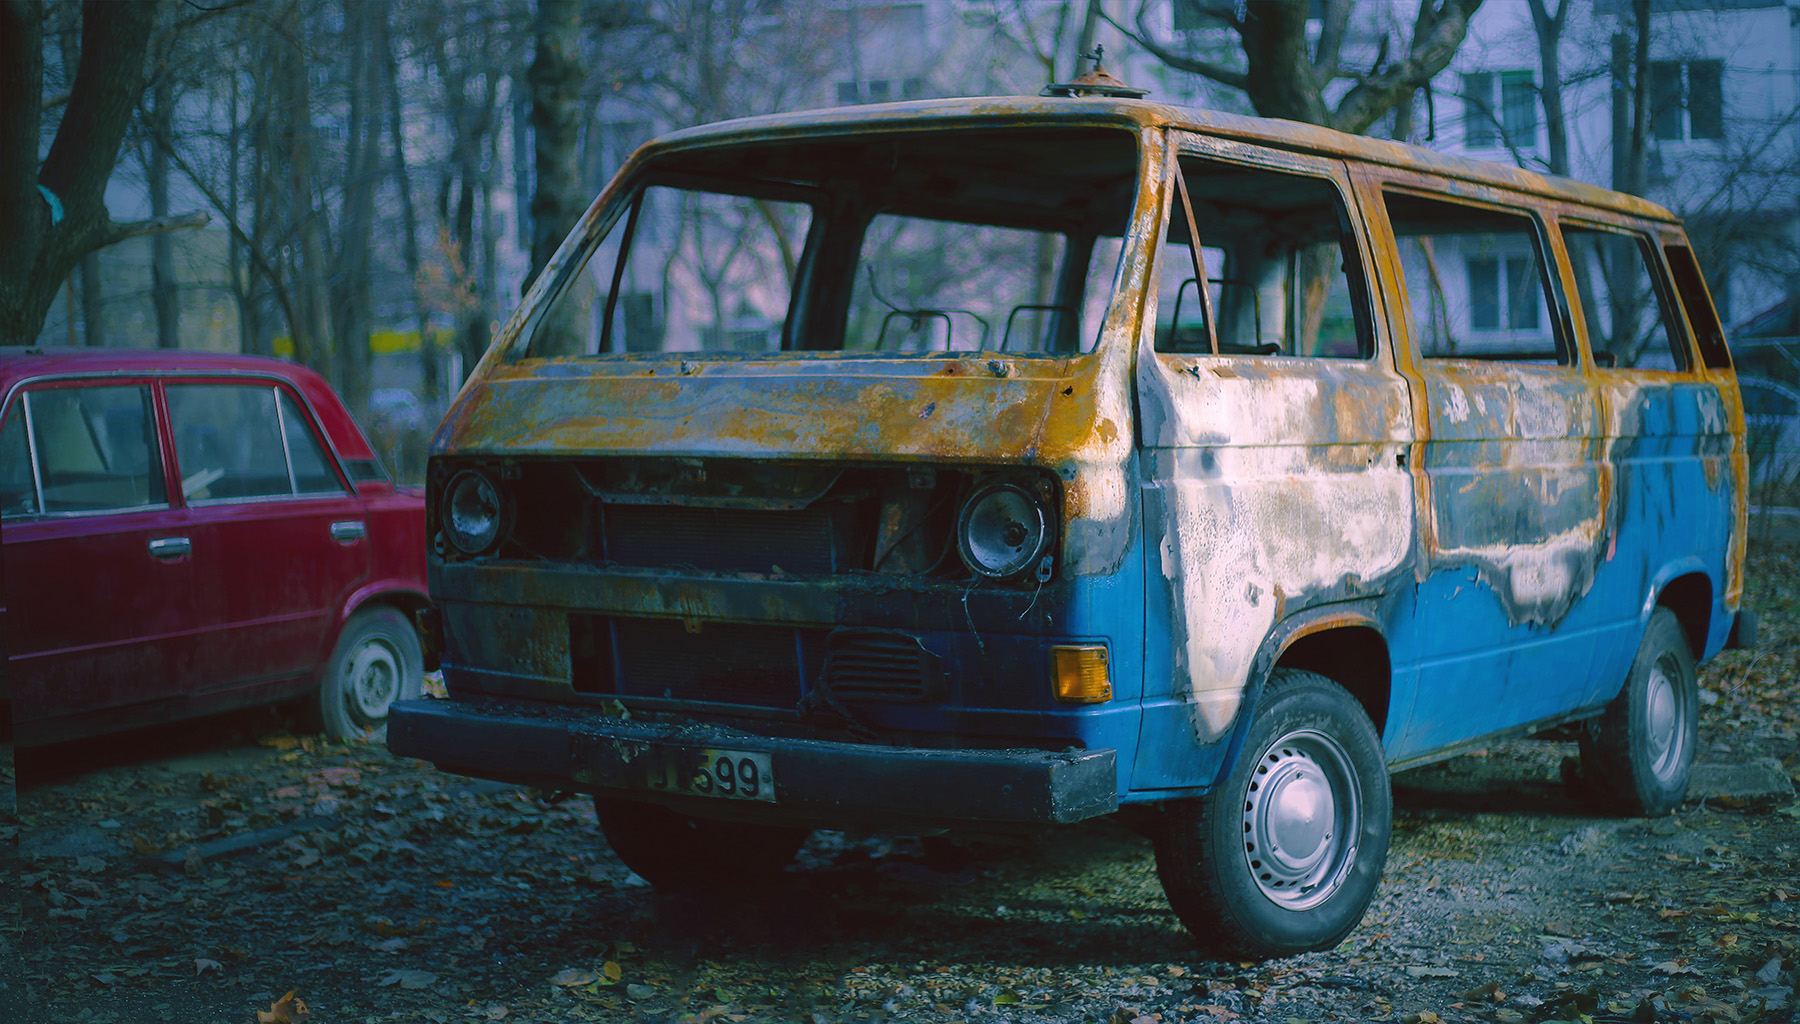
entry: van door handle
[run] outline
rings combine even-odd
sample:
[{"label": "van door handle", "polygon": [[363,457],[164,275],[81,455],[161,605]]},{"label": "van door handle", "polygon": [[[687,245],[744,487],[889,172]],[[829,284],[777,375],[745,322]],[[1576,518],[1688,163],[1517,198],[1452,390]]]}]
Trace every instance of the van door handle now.
[{"label": "van door handle", "polygon": [[364,522],[352,520],[335,522],[330,525],[330,533],[333,539],[342,543],[347,543],[361,539],[366,536],[366,526]]},{"label": "van door handle", "polygon": [[185,537],[154,538],[148,542],[149,553],[154,557],[161,559],[172,559],[188,555],[191,551],[191,544],[189,538]]}]

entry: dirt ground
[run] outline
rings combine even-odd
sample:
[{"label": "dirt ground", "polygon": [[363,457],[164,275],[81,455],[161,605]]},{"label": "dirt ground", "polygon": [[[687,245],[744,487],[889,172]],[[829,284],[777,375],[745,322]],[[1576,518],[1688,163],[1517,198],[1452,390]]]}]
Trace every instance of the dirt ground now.
[{"label": "dirt ground", "polygon": [[[1594,817],[1558,779],[1573,743],[1528,740],[1394,776],[1396,819],[1387,875],[1365,921],[1337,951],[1257,964],[1202,960],[1163,903],[1147,841],[1110,820],[1013,841],[819,833],[775,886],[706,898],[659,896],[609,854],[586,802],[443,775],[374,746],[332,744],[283,732],[276,716],[260,712],[23,755],[17,818],[0,821],[0,838],[17,838],[4,893],[21,908],[0,949],[21,956],[0,972],[0,1018],[59,1024],[516,1021],[823,1022],[1090,1021],[1113,1023],[1357,1021],[1794,1021],[1800,961],[1800,803],[1703,794],[1675,816],[1652,820]],[[1783,550],[1753,556],[1751,601],[1764,613],[1762,647],[1719,657],[1703,671],[1701,762],[1722,766],[1776,758],[1777,776],[1800,777],[1800,556]]]}]

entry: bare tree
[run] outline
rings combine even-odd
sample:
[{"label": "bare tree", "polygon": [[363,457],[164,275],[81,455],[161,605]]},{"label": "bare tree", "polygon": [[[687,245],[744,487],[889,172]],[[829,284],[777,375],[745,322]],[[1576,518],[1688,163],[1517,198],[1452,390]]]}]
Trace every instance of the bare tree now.
[{"label": "bare tree", "polygon": [[383,179],[380,143],[383,131],[383,108],[386,97],[380,41],[384,40],[388,7],[359,0],[343,0],[343,52],[349,55],[347,145],[336,263],[332,273],[333,319],[340,390],[353,410],[366,410],[370,373],[370,336],[374,326],[371,275],[376,190]]},{"label": "bare tree", "polygon": [[[44,41],[47,7],[27,0],[8,0],[0,5],[0,153],[0,261],[0,344],[31,344],[41,329],[57,291],[80,260],[91,252],[130,237],[207,222],[204,212],[131,223],[114,223],[105,207],[104,192],[135,107],[146,85],[145,57],[156,19],[155,3],[112,4],[91,0],[83,7],[79,66],[65,103],[47,104],[44,92]],[[53,105],[63,110],[43,164],[37,161],[44,119]]]},{"label": "bare tree", "polygon": [[[1448,65],[1467,33],[1469,20],[1482,0],[1421,0],[1404,58],[1389,62],[1389,41],[1384,35],[1371,67],[1364,71],[1345,65],[1342,52],[1349,22],[1350,0],[1325,0],[1317,42],[1308,41],[1309,0],[1184,0],[1201,15],[1237,33],[1244,59],[1243,66],[1191,55],[1175,44],[1159,39],[1149,24],[1150,3],[1140,0],[1132,27],[1104,14],[1106,20],[1172,68],[1197,74],[1245,93],[1258,115],[1296,120],[1361,134],[1404,103]],[[1355,82],[1333,105],[1326,99],[1329,88],[1338,81]]]}]

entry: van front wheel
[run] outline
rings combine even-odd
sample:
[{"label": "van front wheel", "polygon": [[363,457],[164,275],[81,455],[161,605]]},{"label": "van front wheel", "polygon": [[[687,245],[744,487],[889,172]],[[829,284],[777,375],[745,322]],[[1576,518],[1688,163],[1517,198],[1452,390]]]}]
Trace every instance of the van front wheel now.
[{"label": "van front wheel", "polygon": [[1279,669],[1271,678],[1253,718],[1241,756],[1224,782],[1207,798],[1170,802],[1155,842],[1158,875],[1174,912],[1201,945],[1213,953],[1263,958],[1334,948],[1359,923],[1383,873],[1391,829],[1391,792],[1379,739],[1366,713],[1340,685],[1314,673]]}]

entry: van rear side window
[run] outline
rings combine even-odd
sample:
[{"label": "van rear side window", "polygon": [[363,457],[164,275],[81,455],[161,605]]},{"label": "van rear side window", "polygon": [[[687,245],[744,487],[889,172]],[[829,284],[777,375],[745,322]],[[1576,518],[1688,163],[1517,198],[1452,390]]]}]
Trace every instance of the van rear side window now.
[{"label": "van rear side window", "polygon": [[1412,334],[1420,355],[1428,359],[1473,359],[1568,365],[1571,350],[1556,326],[1542,246],[1534,222],[1524,215],[1390,191],[1385,198],[1397,245],[1411,311]]},{"label": "van rear side window", "polygon": [[1564,224],[1562,232],[1576,281],[1582,316],[1596,364],[1603,367],[1685,370],[1689,361],[1686,346],[1666,308],[1650,264],[1654,252],[1641,236]]},{"label": "van rear side window", "polygon": [[1664,248],[1676,288],[1699,347],[1704,364],[1710,368],[1729,368],[1732,364],[1722,327],[1692,250],[1686,246],[1669,245]]}]

